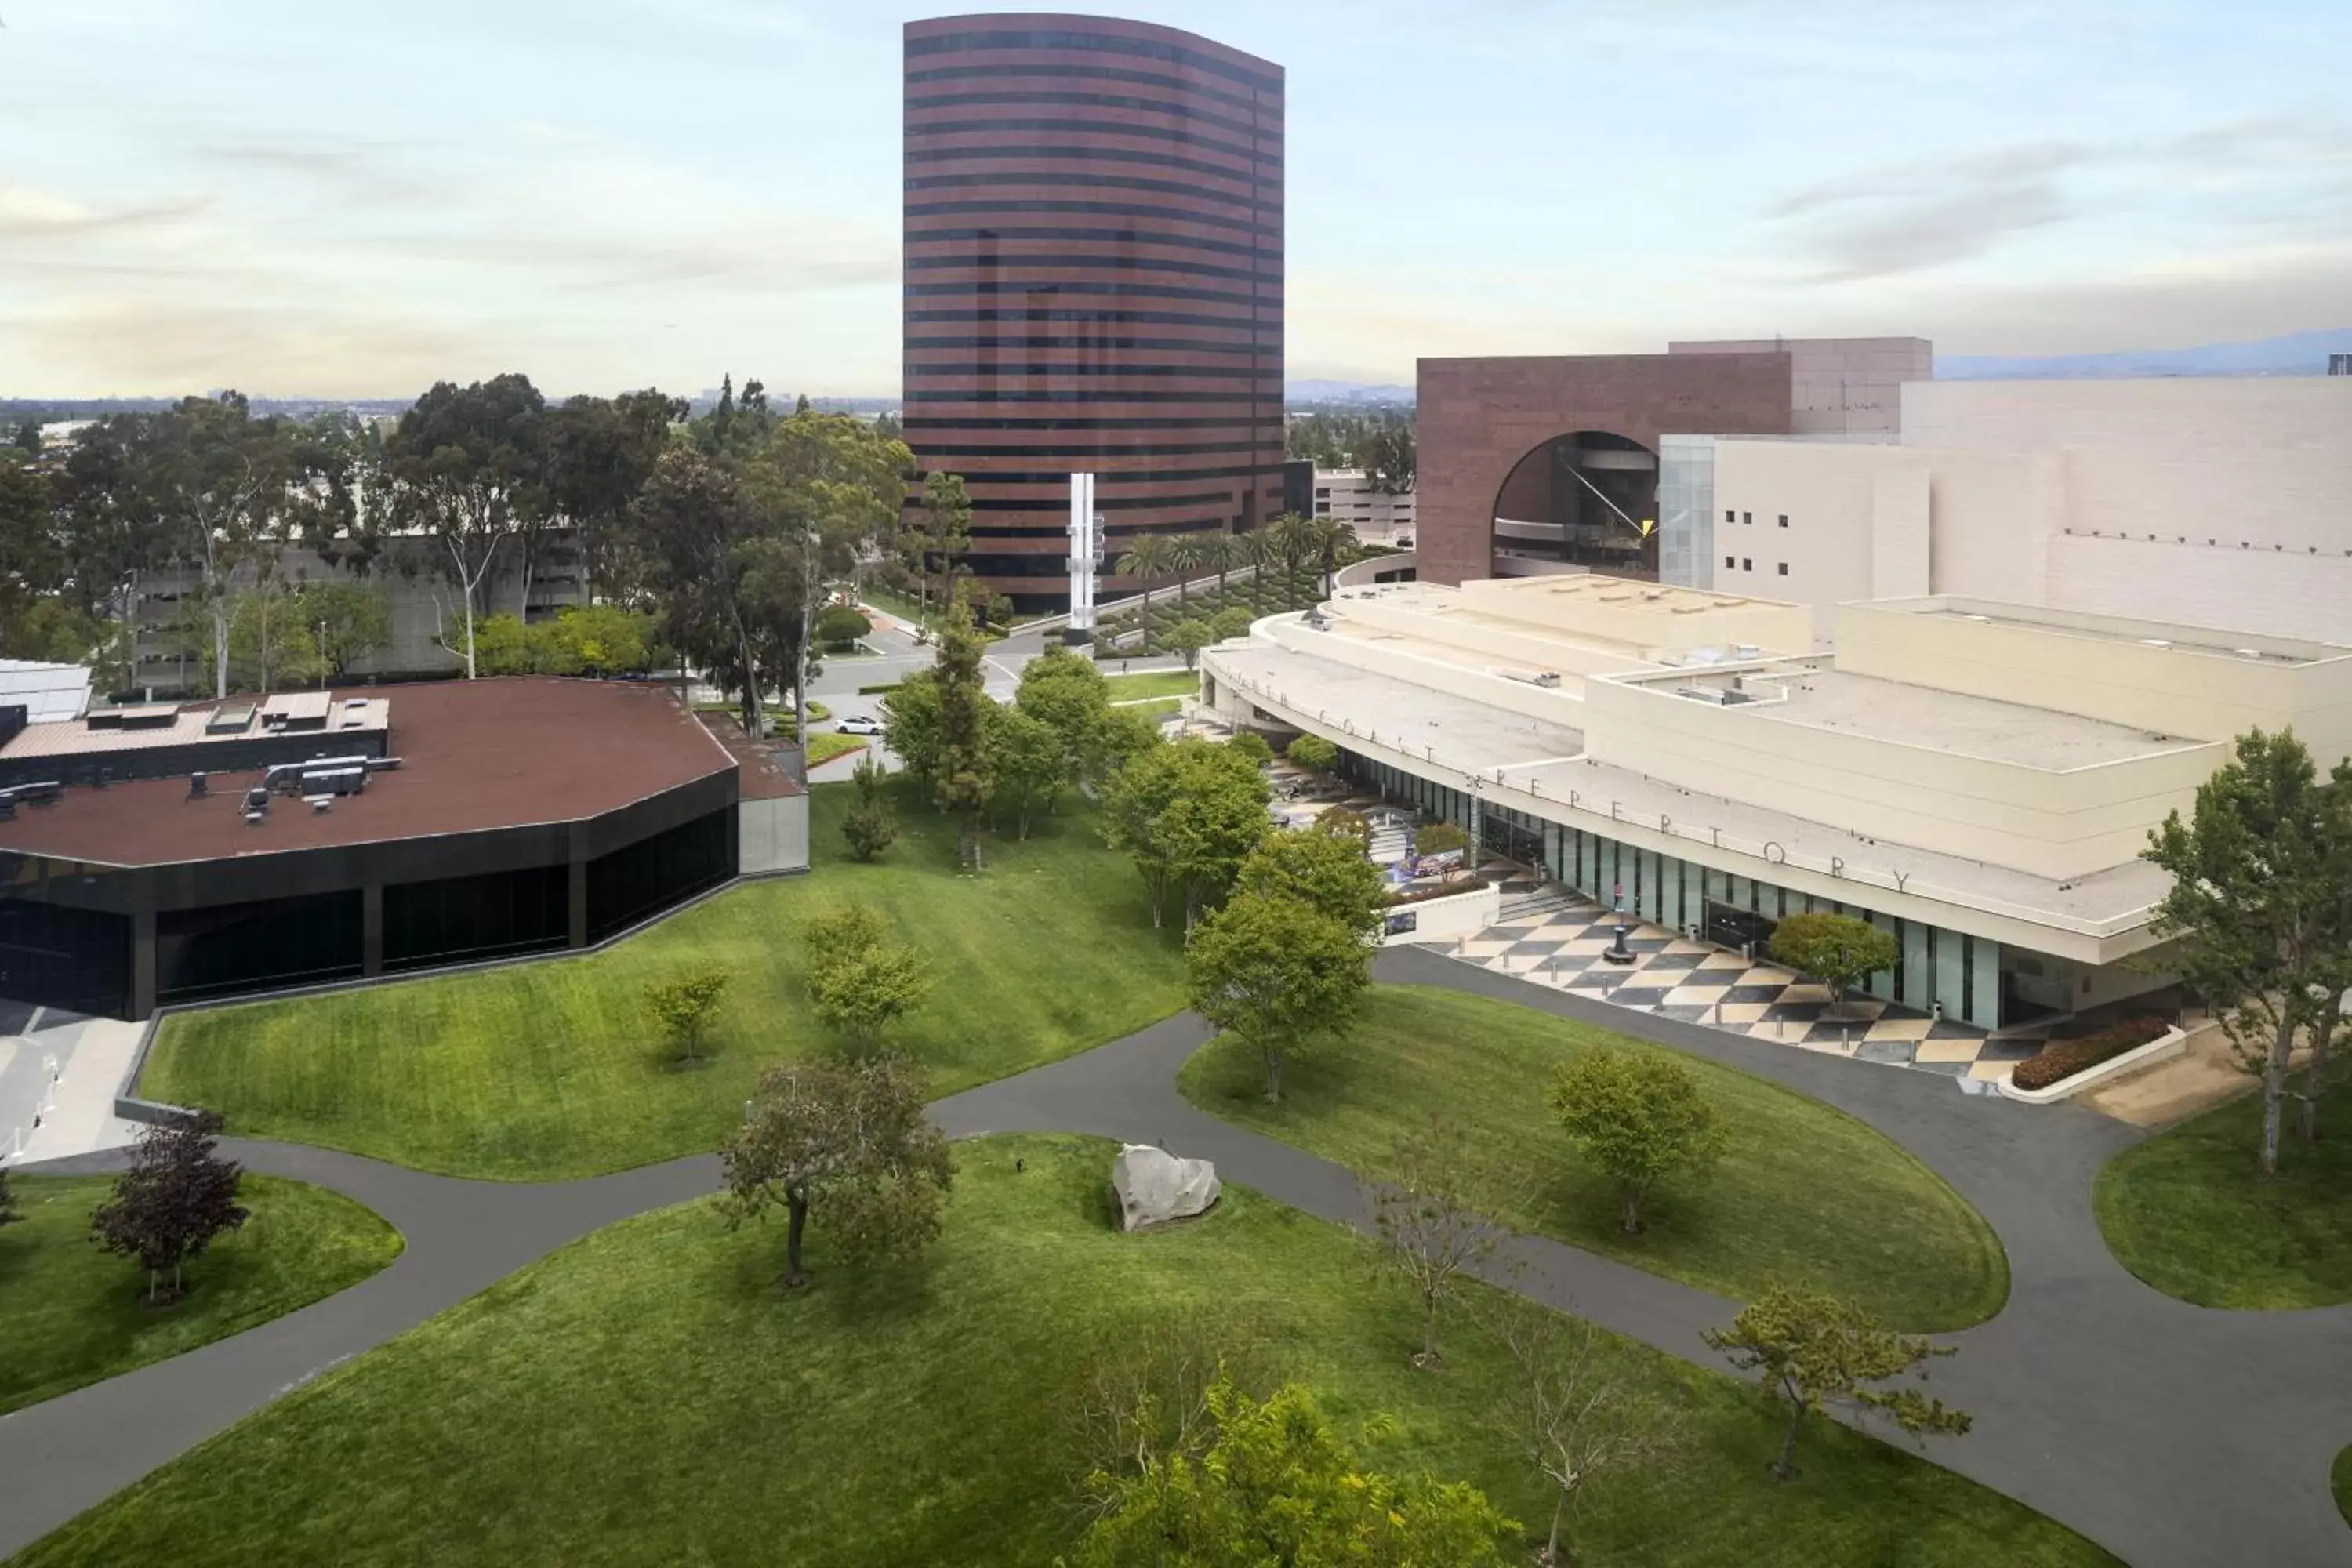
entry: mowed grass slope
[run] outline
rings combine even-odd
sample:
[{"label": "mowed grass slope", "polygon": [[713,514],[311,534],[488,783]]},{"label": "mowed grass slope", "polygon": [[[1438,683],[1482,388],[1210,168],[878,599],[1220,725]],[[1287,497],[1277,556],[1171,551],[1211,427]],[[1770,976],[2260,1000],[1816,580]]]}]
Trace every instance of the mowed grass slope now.
[{"label": "mowed grass slope", "polygon": [[1261,1058],[1234,1038],[1216,1040],[1185,1066],[1180,1086],[1202,1109],[1370,1175],[1389,1168],[1397,1141],[1438,1113],[1472,1131],[1490,1189],[1484,1204],[1507,1222],[1740,1300],[1771,1282],[1817,1284],[1864,1305],[1891,1325],[1916,1331],[1958,1329],[1992,1317],[2008,1294],[2007,1259],[1989,1226],[1955,1191],[1889,1139],[1837,1110],[1751,1075],[1675,1052],[1698,1079],[1727,1132],[1727,1152],[1709,1180],[1668,1179],[1650,1194],[1643,1235],[1622,1232],[1613,1184],[1575,1153],[1546,1104],[1554,1066],[1596,1043],[1639,1050],[1661,1049],[1609,1031],[1498,1001],[1423,988],[1378,986],[1363,1020],[1347,1042],[1319,1047],[1288,1065],[1282,1104],[1265,1102]]},{"label": "mowed grass slope", "polygon": [[[957,874],[952,826],[908,792],[898,804],[902,836],[876,865],[851,861],[838,832],[853,787],[843,784],[813,791],[813,874],[740,887],[600,953],[331,994],[194,1013],[169,1020],[140,1083],[148,1097],[223,1110],[233,1132],[330,1145],[428,1170],[500,1179],[555,1179],[600,1173],[714,1148],[768,1066],[839,1047],[809,1014],[800,930],[811,914],[854,900],[873,904],[930,962],[935,985],[927,1005],[894,1027],[890,1039],[929,1067],[935,1091],[947,1093],[1122,1037],[1183,1005],[1181,934],[1153,931],[1141,885],[1127,860],[1103,847],[1093,814],[1069,791],[1057,816],[1034,817],[1029,842],[992,838],[983,877]],[[691,1067],[672,1061],[642,1006],[645,983],[710,966],[733,976],[708,1059]]]},{"label": "mowed grass slope", "polygon": [[[780,1295],[781,1226],[727,1227],[706,1202],[644,1216],[587,1237],[407,1335],[292,1394],[27,1551],[19,1568],[168,1562],[175,1568],[324,1562],[366,1565],[772,1563],[814,1568],[916,1564],[1026,1568],[1052,1563],[1076,1532],[1068,1479],[1079,1464],[1065,1415],[1097,1345],[1128,1342],[1141,1325],[1190,1318],[1278,1374],[1309,1382],[1347,1433],[1385,1411],[1397,1427],[1367,1449],[1376,1464],[1475,1480],[1531,1528],[1549,1519],[1549,1502],[1486,1416],[1503,1391],[1501,1363],[1465,1323],[1454,1331],[1444,1371],[1415,1371],[1413,1312],[1397,1293],[1368,1285],[1366,1244],[1342,1230],[1235,1187],[1205,1221],[1157,1234],[1118,1235],[1104,1194],[1113,1144],[1073,1138],[995,1138],[967,1143],[943,1237],[922,1263],[855,1272],[833,1265],[822,1221],[812,1229],[813,1290]],[[1801,1481],[1781,1486],[1764,1473],[1778,1428],[1749,1389],[1643,1348],[1608,1339],[1599,1353],[1612,1373],[1672,1404],[1689,1425],[1683,1460],[1593,1488],[1578,1540],[1585,1564],[2053,1568],[2111,1562],[2093,1546],[2013,1502],[1913,1456],[1822,1423],[1801,1446]]]},{"label": "mowed grass slope", "polygon": [[2352,1300],[2352,1105],[2337,1089],[2338,1100],[2321,1101],[2318,1142],[2305,1145],[2293,1134],[2296,1107],[2290,1100],[2276,1174],[2265,1177],[2258,1165],[2261,1095],[2249,1092],[2116,1154],[2099,1173],[2094,1194],[2097,1219],[2110,1248],[2128,1270],[2158,1290],[2200,1306],[2244,1310],[2324,1307]]},{"label": "mowed grass slope", "polygon": [[0,1415],[232,1335],[345,1289],[391,1263],[404,1248],[400,1233],[372,1211],[342,1195],[295,1181],[247,1173],[239,1189],[249,1219],[185,1267],[186,1296],[165,1307],[145,1305],[146,1272],[133,1260],[105,1253],[90,1239],[89,1214],[110,1195],[111,1177],[13,1177],[21,1219],[0,1228]]}]

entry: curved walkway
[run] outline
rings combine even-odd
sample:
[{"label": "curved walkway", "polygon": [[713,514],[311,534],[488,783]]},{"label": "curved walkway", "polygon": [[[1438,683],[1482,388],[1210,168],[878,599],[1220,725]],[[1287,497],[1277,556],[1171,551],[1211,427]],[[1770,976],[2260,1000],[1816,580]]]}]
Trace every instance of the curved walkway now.
[{"label": "curved walkway", "polygon": [[[2352,1344],[2352,1309],[2237,1315],[2188,1306],[2146,1288],[2112,1259],[2091,1214],[2091,1182],[2103,1162],[2139,1135],[2087,1111],[1966,1095],[1948,1079],[1810,1056],[1613,1007],[1405,947],[1380,956],[1380,979],[1477,993],[1650,1038],[1760,1074],[1846,1110],[1895,1139],[1977,1205],[2008,1249],[2012,1293],[1993,1321],[1943,1338],[1962,1352],[1937,1370],[1937,1392],[1976,1417],[1970,1436],[1935,1444],[1930,1457],[2082,1532],[2140,1568],[2241,1562],[2288,1565],[2352,1562],[2352,1542],[2327,1490],[2329,1460],[2352,1436],[2352,1406],[2338,1381]],[[419,1322],[591,1229],[716,1189],[719,1165],[708,1155],[565,1184],[517,1185],[432,1176],[312,1147],[230,1141],[224,1147],[254,1169],[326,1184],[375,1208],[408,1237],[403,1258],[367,1282],[245,1334],[0,1418],[0,1555],[8,1554],[302,1382]],[[1370,1208],[1359,1181],[1339,1166],[1211,1117],[1181,1098],[1175,1074],[1209,1032],[1187,1014],[1086,1054],[937,1102],[934,1115],[953,1137],[1003,1131],[1079,1131],[1161,1145],[1216,1161],[1222,1174],[1326,1219],[1363,1225]],[[1697,1337],[1737,1310],[1730,1301],[1540,1237],[1517,1241],[1515,1288],[1700,1364],[1721,1366]]]}]

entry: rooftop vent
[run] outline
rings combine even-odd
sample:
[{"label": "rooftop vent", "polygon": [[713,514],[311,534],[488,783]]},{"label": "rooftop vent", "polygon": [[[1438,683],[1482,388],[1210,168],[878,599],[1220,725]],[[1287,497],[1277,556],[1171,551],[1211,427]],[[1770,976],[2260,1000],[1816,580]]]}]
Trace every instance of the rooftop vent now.
[{"label": "rooftop vent", "polygon": [[215,736],[243,733],[250,727],[256,711],[256,707],[248,702],[217,707],[205,727],[207,736]]},{"label": "rooftop vent", "polygon": [[2169,648],[2174,646],[2169,639],[2153,637],[2138,638],[2142,645],[2158,648]]}]

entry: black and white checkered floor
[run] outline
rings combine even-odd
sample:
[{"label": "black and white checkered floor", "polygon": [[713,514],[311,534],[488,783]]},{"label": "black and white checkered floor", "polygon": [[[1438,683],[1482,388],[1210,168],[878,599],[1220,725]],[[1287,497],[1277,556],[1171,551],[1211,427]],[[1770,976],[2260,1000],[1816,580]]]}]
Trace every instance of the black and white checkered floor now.
[{"label": "black and white checkered floor", "polygon": [[[1626,946],[1636,956],[1631,964],[1611,964],[1601,957],[1612,944],[1615,921],[1597,905],[1555,889],[1560,906],[1535,910],[1439,949],[1470,963],[1622,1005],[1745,1036],[1861,1059],[1980,1079],[1998,1079],[2005,1068],[2039,1051],[2043,1034],[2030,1027],[1990,1035],[1971,1026],[1937,1019],[1870,997],[1850,997],[1832,1011],[1826,988],[1781,969],[1661,928],[1638,922],[1630,928]],[[1528,898],[1548,888],[1523,868],[1493,862],[1483,870],[1508,900]]]}]

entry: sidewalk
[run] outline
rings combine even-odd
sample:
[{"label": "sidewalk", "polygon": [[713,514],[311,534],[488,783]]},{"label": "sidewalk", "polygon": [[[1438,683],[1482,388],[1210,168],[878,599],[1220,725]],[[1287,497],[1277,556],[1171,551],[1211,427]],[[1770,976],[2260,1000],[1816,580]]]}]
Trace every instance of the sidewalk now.
[{"label": "sidewalk", "polygon": [[[12,1164],[59,1158],[121,1146],[134,1141],[138,1127],[113,1115],[115,1094],[135,1055],[144,1026],[116,1019],[88,1017],[55,1010],[36,1009],[26,1022],[22,1037],[0,1039],[0,1161]],[[51,1061],[59,1074],[53,1082],[48,1075]]]}]

